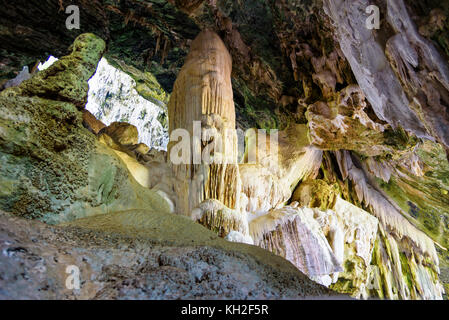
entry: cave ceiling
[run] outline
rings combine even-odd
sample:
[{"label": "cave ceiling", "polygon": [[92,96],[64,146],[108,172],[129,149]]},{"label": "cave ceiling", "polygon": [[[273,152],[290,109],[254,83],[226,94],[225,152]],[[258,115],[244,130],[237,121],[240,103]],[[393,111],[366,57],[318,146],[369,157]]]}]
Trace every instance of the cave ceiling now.
[{"label": "cave ceiling", "polygon": [[[2,45],[0,56],[1,65],[0,79],[10,79],[25,65],[33,66],[38,60],[44,60],[48,55],[63,56],[72,42],[80,33],[93,32],[107,41],[108,49],[106,56],[109,60],[119,60],[142,71],[151,71],[166,91],[171,92],[173,84],[186,56],[190,43],[202,29],[209,28],[217,32],[223,39],[233,58],[233,85],[239,125],[244,128],[254,126],[270,128],[283,126],[296,115],[296,100],[304,96],[301,80],[295,75],[289,55],[292,47],[301,42],[308,42],[319,56],[321,50],[330,50],[334,43],[329,33],[318,20],[325,18],[318,5],[319,1],[240,1],[236,0],[216,1],[165,1],[159,0],[145,1],[131,0],[55,1],[20,0],[15,2],[1,1],[2,11],[0,41]],[[66,15],[64,8],[70,4],[79,5],[81,21],[79,30],[65,28]],[[312,66],[305,64],[300,68],[305,74]],[[298,121],[305,120],[300,116],[296,116]]]}]

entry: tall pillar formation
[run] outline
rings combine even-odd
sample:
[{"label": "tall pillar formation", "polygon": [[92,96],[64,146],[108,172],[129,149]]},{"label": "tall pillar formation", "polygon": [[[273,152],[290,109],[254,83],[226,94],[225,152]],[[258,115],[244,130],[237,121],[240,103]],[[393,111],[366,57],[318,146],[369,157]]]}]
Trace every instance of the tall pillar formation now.
[{"label": "tall pillar formation", "polygon": [[[188,215],[203,201],[207,199],[214,199],[218,200],[231,209],[236,209],[238,205],[238,197],[241,185],[237,160],[237,137],[235,127],[235,111],[231,81],[232,59],[225,45],[217,34],[209,30],[203,30],[191,44],[190,51],[174,85],[168,106],[170,138],[173,131],[177,129],[184,129],[188,131],[191,138],[190,145],[191,151],[189,163],[172,165],[176,182],[174,188],[178,198],[176,205],[177,213]],[[220,157],[227,160],[221,163],[194,162],[194,150],[200,150],[201,154],[210,149],[213,141],[219,142],[209,154],[215,158]],[[201,125],[201,140],[192,138],[197,131],[199,121]],[[171,140],[168,146],[169,157],[173,146],[180,142]],[[222,136],[222,142],[218,141],[218,136]],[[196,121],[196,129],[193,128]]]}]

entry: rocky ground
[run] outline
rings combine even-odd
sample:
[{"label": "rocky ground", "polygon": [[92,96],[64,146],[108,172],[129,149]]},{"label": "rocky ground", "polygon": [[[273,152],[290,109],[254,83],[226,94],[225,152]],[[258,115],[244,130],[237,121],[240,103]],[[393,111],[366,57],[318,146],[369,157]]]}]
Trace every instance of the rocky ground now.
[{"label": "rocky ground", "polygon": [[[316,297],[325,298],[345,298],[310,280],[287,261],[258,247],[227,242],[201,226],[182,217],[173,215],[165,215],[142,211],[135,211],[84,219],[65,226],[51,226],[35,221],[27,220],[0,212],[0,299],[299,299]],[[80,290],[70,290],[66,288],[67,277],[66,268],[72,264],[80,268]],[[126,227],[139,221],[143,222],[140,228]]]}]

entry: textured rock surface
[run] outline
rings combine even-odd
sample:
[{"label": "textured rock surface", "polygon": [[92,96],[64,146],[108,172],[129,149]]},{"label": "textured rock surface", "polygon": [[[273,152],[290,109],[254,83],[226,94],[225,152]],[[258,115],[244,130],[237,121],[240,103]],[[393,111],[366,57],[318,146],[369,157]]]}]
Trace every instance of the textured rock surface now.
[{"label": "textured rock surface", "polygon": [[137,128],[133,125],[125,122],[113,122],[112,124],[106,127],[99,132],[100,137],[103,132],[110,137],[117,144],[123,146],[130,146],[138,144],[138,132]]},{"label": "textured rock surface", "polygon": [[82,113],[77,109],[87,95],[87,81],[94,72],[105,46],[104,41],[90,34],[81,36],[74,42],[72,54],[57,61],[49,68],[36,74],[18,87],[9,88],[0,93],[0,156],[2,165],[0,167],[0,205],[3,210],[29,218],[37,218],[50,223],[70,220],[89,215],[132,208],[158,207],[163,213],[170,210],[165,200],[153,191],[141,187],[132,177],[119,157],[110,149],[97,142],[95,136],[82,126]]},{"label": "textured rock surface", "polygon": [[[0,213],[0,267],[0,298],[5,299],[217,299],[264,299],[283,298],[296,299],[316,297],[339,297],[329,290],[309,280],[288,262],[257,247],[227,242],[219,238],[211,232],[183,217],[153,213],[146,211],[133,211],[106,215],[80,220],[74,224],[62,227],[50,226]],[[70,265],[79,266],[81,282],[79,291],[66,289],[66,268]]]},{"label": "textured rock surface", "polygon": [[[379,189],[366,172],[355,164],[347,151],[343,151],[337,155],[339,166],[343,176],[349,178],[354,185],[355,197],[371,211],[379,220],[380,225],[378,238],[372,264],[379,268],[374,276],[374,280],[377,284],[375,289],[371,293],[383,298],[396,299],[418,299],[441,299],[444,292],[436,274],[439,274],[439,261],[433,240],[408,220],[401,208]],[[399,259],[401,251],[402,260]]]},{"label": "textured rock surface", "polygon": [[367,212],[337,197],[331,210],[321,210],[314,208],[287,206],[270,212],[250,222],[250,234],[256,244],[285,258],[290,261],[313,280],[330,287],[340,292],[346,293],[358,298],[368,298],[372,280],[371,269],[371,260],[378,229],[378,220]]},{"label": "textured rock surface", "polygon": [[376,117],[370,118],[366,112],[367,104],[363,93],[358,86],[351,85],[327,98],[330,100],[326,102],[320,101],[309,106],[306,113],[312,143],[321,149],[326,150],[338,150],[343,149],[356,151],[362,155],[371,156],[384,156],[393,154],[399,150],[410,146],[405,143],[390,144],[389,139],[394,130],[389,125],[380,123]]},{"label": "textured rock surface", "polygon": [[366,298],[370,297],[369,290],[372,286],[372,274],[371,265],[372,255],[376,239],[378,227],[378,220],[367,212],[338,197],[334,207],[335,215],[329,214],[329,211],[319,216],[318,219],[328,239],[330,239],[331,245],[344,270],[337,275],[333,275],[335,279],[339,279],[330,287],[339,292],[344,292],[358,298]]},{"label": "textured rock surface", "polygon": [[379,118],[395,126],[399,124],[405,129],[413,131],[418,137],[425,137],[431,135],[448,147],[447,134],[448,119],[446,108],[442,105],[447,105],[446,98],[449,85],[449,69],[446,62],[434,45],[420,34],[405,5],[404,1],[386,2],[386,21],[391,29],[390,34],[383,32],[382,37],[386,38],[386,51],[382,47],[381,39],[364,26],[367,18],[365,10],[370,3],[364,0],[358,1],[324,1],[324,7],[326,11],[333,20],[338,31],[339,44],[350,64],[357,80]]},{"label": "textured rock surface", "polygon": [[253,220],[250,225],[250,233],[256,244],[285,258],[290,261],[303,272],[313,279],[321,280],[320,277],[334,273],[342,270],[339,262],[335,256],[321,229],[319,224],[314,220],[314,210],[307,208],[300,209],[298,208],[286,207],[272,211],[268,214]]},{"label": "textured rock surface", "polygon": [[307,180],[301,183],[295,190],[291,198],[292,202],[298,202],[298,205],[308,207],[320,208],[321,210],[325,210],[334,206],[339,191],[337,185],[331,185],[327,184],[324,180],[318,179],[313,180]]},{"label": "textured rock surface", "polygon": [[333,20],[338,31],[337,33],[341,49],[350,63],[356,79],[379,118],[392,124],[400,124],[403,128],[414,131],[418,136],[426,136],[424,128],[415,113],[409,107],[409,102],[400,84],[386,58],[383,50],[381,46],[376,40],[374,35],[370,29],[366,28],[366,20],[369,16],[364,12],[370,4],[368,0],[348,1],[340,0],[338,1],[324,1],[324,7],[326,12]]},{"label": "textured rock surface", "polygon": [[[169,144],[168,151],[177,183],[173,186],[178,197],[177,212],[187,215],[204,200],[212,198],[218,200],[231,209],[238,209],[240,179],[237,161],[237,136],[235,128],[235,113],[231,83],[231,73],[232,63],[231,58],[224,44],[217,34],[209,30],[203,30],[192,43],[189,54],[181,71],[175,83],[168,106],[169,130],[171,137],[176,130],[181,129],[190,134],[186,149],[182,147],[187,142],[172,139]],[[180,153],[184,160],[180,164],[173,158]],[[200,127],[195,130],[195,123]],[[177,148],[181,145],[181,151]]]},{"label": "textured rock surface", "polygon": [[244,216],[237,211],[229,209],[217,200],[213,199],[209,199],[202,202],[199,207],[194,209],[192,213],[192,217],[193,219],[209,229],[217,233],[220,237],[224,237],[228,236],[230,232],[235,231],[245,236],[249,236],[248,223]]},{"label": "textured rock surface", "polygon": [[249,213],[258,215],[262,213],[266,213],[271,209],[280,207],[289,200],[295,187],[299,181],[309,178],[315,179],[322,159],[322,151],[310,145],[307,130],[304,125],[295,125],[285,130],[271,134],[261,131],[250,131],[247,136],[245,153],[243,163],[239,165],[242,182],[241,209]]},{"label": "textured rock surface", "polygon": [[83,116],[83,124],[85,128],[86,128],[93,133],[96,134],[102,129],[106,127],[106,125],[99,120],[87,110],[83,109],[85,110],[82,110]]},{"label": "textured rock surface", "polygon": [[104,41],[93,34],[84,34],[79,36],[69,49],[70,55],[64,56],[53,64],[51,68],[42,71],[9,92],[15,92],[15,94],[31,97],[36,96],[52,100],[61,101],[73,104],[82,110],[87,102],[88,81],[94,73],[98,63],[105,50],[106,46]]}]

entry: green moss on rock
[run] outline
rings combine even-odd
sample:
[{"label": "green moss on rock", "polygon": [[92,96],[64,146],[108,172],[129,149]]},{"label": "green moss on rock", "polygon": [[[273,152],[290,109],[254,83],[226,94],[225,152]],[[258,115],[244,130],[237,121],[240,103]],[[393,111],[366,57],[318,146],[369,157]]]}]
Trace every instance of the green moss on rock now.
[{"label": "green moss on rock", "polygon": [[94,72],[104,50],[104,41],[91,34],[79,36],[72,47],[72,54],[62,58],[49,68],[18,86],[0,92],[0,185],[2,189],[0,196],[0,209],[28,218],[42,220],[52,224],[90,215],[136,208],[151,208],[163,212],[169,212],[169,206],[158,194],[142,187],[132,178],[125,165],[112,150],[100,144],[92,133],[82,126],[82,112],[78,110],[87,96],[87,81]]}]

